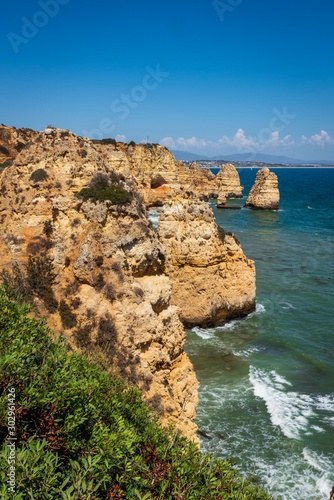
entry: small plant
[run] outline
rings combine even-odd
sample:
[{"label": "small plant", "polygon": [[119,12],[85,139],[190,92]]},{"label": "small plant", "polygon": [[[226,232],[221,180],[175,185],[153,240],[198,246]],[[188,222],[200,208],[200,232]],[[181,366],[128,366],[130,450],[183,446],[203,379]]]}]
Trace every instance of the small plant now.
[{"label": "small plant", "polygon": [[50,313],[55,312],[58,306],[58,303],[54,295],[52,287],[56,276],[54,273],[52,260],[48,257],[44,256],[38,257],[30,257],[26,266],[27,283],[31,291],[35,292],[43,301]]},{"label": "small plant", "polygon": [[99,273],[99,274],[96,279],[94,284],[97,291],[101,291],[105,284],[104,278],[102,273]]},{"label": "small plant", "polygon": [[3,169],[8,167],[12,165],[13,161],[11,160],[6,160],[6,161],[0,164],[0,169]]},{"label": "small plant", "polygon": [[9,150],[5,147],[1,145],[0,146],[0,153],[4,154],[6,156],[10,156],[10,154]]},{"label": "small plant", "polygon": [[86,325],[83,327],[77,328],[73,333],[73,338],[76,346],[81,349],[85,351],[89,349],[91,349],[92,345],[91,336],[92,326],[90,325]]},{"label": "small plant", "polygon": [[114,287],[112,283],[108,283],[105,288],[104,291],[105,296],[107,297],[109,301],[114,301],[116,298],[116,293]]},{"label": "small plant", "polygon": [[21,152],[25,147],[27,145],[19,141],[17,145],[16,144],[15,149],[19,152]]},{"label": "small plant", "polygon": [[104,264],[103,263],[104,260],[102,255],[100,255],[95,258],[95,262],[98,267],[100,267]]},{"label": "small plant", "polygon": [[0,280],[8,297],[15,300],[24,300],[29,303],[32,301],[31,291],[27,281],[24,269],[17,263],[19,262],[14,262],[11,267],[10,271],[6,269],[0,272]]},{"label": "small plant", "polygon": [[74,328],[77,324],[77,320],[76,316],[71,310],[71,309],[67,303],[63,300],[61,300],[59,304],[59,308],[58,308],[62,323],[62,324],[65,329],[69,329]]},{"label": "small plant", "polygon": [[48,238],[52,235],[53,231],[52,221],[50,220],[46,220],[43,225],[43,232]]},{"label": "small plant", "polygon": [[71,300],[71,305],[75,310],[79,308],[82,303],[82,299],[81,301],[80,297],[75,297],[75,298]]},{"label": "small plant", "polygon": [[43,169],[37,169],[31,174],[30,179],[32,181],[35,183],[41,182],[45,181],[48,177],[48,176],[47,172]]},{"label": "small plant", "polygon": [[110,138],[106,138],[101,140],[101,144],[108,145],[112,145],[116,146],[117,142],[115,139]]},{"label": "small plant", "polygon": [[88,157],[87,156],[88,154],[86,150],[84,149],[80,149],[78,152],[78,153],[81,157],[82,158]]}]

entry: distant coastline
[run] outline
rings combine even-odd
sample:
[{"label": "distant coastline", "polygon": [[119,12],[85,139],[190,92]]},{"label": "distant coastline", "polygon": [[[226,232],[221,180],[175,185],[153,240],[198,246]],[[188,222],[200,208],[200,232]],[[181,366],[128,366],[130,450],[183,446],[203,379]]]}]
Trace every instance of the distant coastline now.
[{"label": "distant coastline", "polygon": [[[238,169],[260,169],[266,166],[271,169],[302,169],[306,168],[315,169],[330,169],[334,168],[334,165],[327,165],[329,166],[321,165],[282,165],[261,163],[261,164],[254,163],[252,166],[248,165],[243,165],[237,164],[240,162],[233,162],[234,166]],[[203,168],[204,170],[219,169],[221,164],[225,162],[218,162],[219,166],[218,167],[216,160],[212,166],[208,165],[201,165],[201,162],[195,162]],[[190,165],[193,162],[189,162]]]}]

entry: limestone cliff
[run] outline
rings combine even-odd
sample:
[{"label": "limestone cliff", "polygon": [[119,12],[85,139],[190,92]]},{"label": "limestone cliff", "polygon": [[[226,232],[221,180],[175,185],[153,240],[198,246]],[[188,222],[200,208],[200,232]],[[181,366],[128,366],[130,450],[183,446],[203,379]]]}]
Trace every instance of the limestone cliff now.
[{"label": "limestone cliff", "polygon": [[216,177],[210,170],[204,170],[196,162],[188,166],[181,162],[176,160],[172,154],[164,147],[157,144],[134,144],[117,143],[111,140],[94,141],[96,147],[110,168],[114,168],[126,175],[130,174],[134,177],[138,189],[144,198],[144,202],[147,207],[156,206],[163,206],[166,202],[181,198],[189,198],[206,199],[220,195],[228,198],[235,197],[242,197],[243,188],[240,184],[238,172],[233,165],[229,164],[222,166]]},{"label": "limestone cliff", "polygon": [[242,198],[243,194],[243,186],[241,186],[240,181],[239,175],[234,165],[230,164],[223,164],[215,178],[215,182],[219,194],[223,194],[227,198]]},{"label": "limestone cliff", "polygon": [[278,186],[278,179],[275,173],[271,171],[266,167],[257,172],[255,182],[248,196],[245,206],[255,209],[277,210],[279,206],[279,202],[280,196]]},{"label": "limestone cliff", "polygon": [[118,169],[125,173],[129,173],[135,178],[138,189],[144,198],[144,202],[147,207],[154,206],[161,206],[167,201],[172,199],[183,191],[178,174],[178,163],[170,152],[164,147],[157,144],[133,144],[117,143],[114,145],[109,145],[102,141],[97,146],[101,152],[105,155],[109,164],[115,165],[115,157],[117,157],[119,162]]},{"label": "limestone cliff", "polygon": [[[130,177],[115,175],[110,163],[90,141],[77,137],[68,131],[49,128],[18,154],[13,164],[4,170],[0,178],[0,218],[1,234],[0,241],[1,269],[7,276],[14,263],[13,282],[23,289],[28,286],[40,312],[47,315],[49,325],[60,334],[73,346],[91,353],[99,353],[112,369],[117,370],[142,390],[146,400],[152,404],[164,419],[174,422],[185,435],[195,439],[196,426],[193,422],[197,401],[198,383],[192,366],[184,350],[185,334],[175,305],[171,305],[171,280],[165,273],[165,251],[148,222],[145,208]],[[106,181],[119,202],[90,200],[82,195],[93,192],[88,190]],[[119,155],[118,160],[123,168],[127,168],[126,157]]]},{"label": "limestone cliff", "polygon": [[232,318],[241,317],[248,314],[255,309],[255,269],[253,261],[246,258],[239,243],[231,233],[226,233],[215,224],[213,212],[209,206],[203,202],[187,200],[166,204],[161,214],[158,231],[158,237],[167,250],[167,271],[173,283],[172,294],[172,303],[181,308],[181,318],[185,325],[189,326],[200,325],[209,326],[221,324]]},{"label": "limestone cliff", "polygon": [[199,198],[203,198],[217,197],[218,193],[215,181],[215,176],[210,170],[204,169],[195,162],[188,166],[178,161],[178,173],[181,185],[182,185],[185,191],[189,191],[194,193],[195,197]]}]

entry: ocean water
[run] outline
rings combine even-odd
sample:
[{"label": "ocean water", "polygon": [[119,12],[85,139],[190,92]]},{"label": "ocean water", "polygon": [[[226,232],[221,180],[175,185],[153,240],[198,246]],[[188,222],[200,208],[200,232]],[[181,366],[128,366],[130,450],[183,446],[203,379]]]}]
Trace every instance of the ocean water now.
[{"label": "ocean water", "polygon": [[[186,350],[194,365],[200,384],[197,424],[210,438],[201,438],[201,448],[224,458],[231,458],[244,475],[251,476],[262,485],[278,500],[328,500],[331,489],[334,485],[334,320],[334,169],[301,169],[274,169],[278,176],[281,196],[280,210],[276,212],[243,210],[219,210],[212,204],[217,223],[237,236],[247,256],[255,261],[257,274],[257,310],[244,319],[231,322],[221,327],[207,329],[195,328],[187,332]],[[230,203],[243,205],[256,174],[257,169],[239,169],[241,181],[245,188],[243,200],[231,200]]]}]

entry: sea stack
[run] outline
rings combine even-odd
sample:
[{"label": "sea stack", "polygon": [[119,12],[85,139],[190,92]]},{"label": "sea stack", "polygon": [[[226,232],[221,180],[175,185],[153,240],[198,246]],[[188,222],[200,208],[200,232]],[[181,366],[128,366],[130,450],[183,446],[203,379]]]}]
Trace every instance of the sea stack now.
[{"label": "sea stack", "polygon": [[243,186],[241,186],[240,181],[239,175],[234,165],[230,164],[225,164],[221,166],[220,170],[216,176],[215,182],[218,190],[218,194],[224,194],[228,198],[242,198],[243,194]]},{"label": "sea stack", "polygon": [[239,242],[234,236],[216,225],[211,207],[202,201],[182,199],[165,205],[161,215],[158,230],[158,236],[160,241],[164,246],[167,252],[166,273],[172,281],[172,288],[171,304],[180,307],[180,318],[186,327],[220,325],[233,318],[242,317],[255,310],[256,287],[255,282],[255,269],[254,262],[246,258]]},{"label": "sea stack", "polygon": [[217,200],[217,208],[224,208],[226,205],[226,196],[222,193],[218,195]]},{"label": "sea stack", "polygon": [[245,206],[249,207],[253,209],[272,210],[278,210],[280,196],[278,186],[278,179],[276,174],[265,167],[257,172],[255,182],[248,196]]}]

